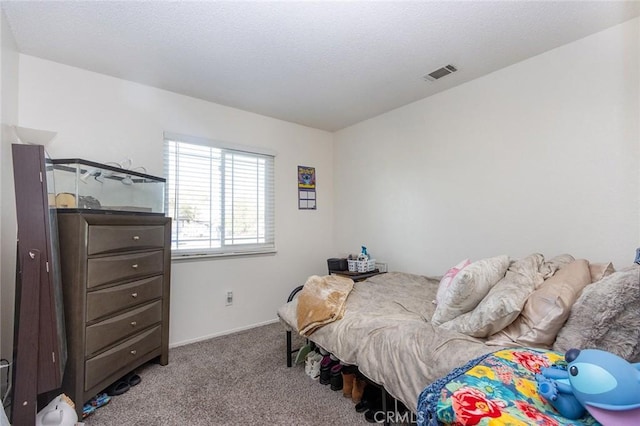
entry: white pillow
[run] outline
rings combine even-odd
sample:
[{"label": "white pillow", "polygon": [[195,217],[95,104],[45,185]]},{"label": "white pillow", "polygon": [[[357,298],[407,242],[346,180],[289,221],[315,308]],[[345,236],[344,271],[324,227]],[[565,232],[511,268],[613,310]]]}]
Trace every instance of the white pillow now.
[{"label": "white pillow", "polygon": [[499,331],[511,324],[519,316],[528,297],[539,284],[543,282],[543,277],[539,270],[544,260],[542,254],[533,254],[522,259],[512,262],[505,274],[504,278],[499,280],[473,310],[463,314],[448,322],[444,323],[442,327],[475,337],[486,337]]},{"label": "white pillow", "polygon": [[472,263],[457,274],[445,292],[441,303],[437,304],[432,320],[433,325],[438,325],[451,320],[462,314],[470,311],[475,308],[480,301],[484,298],[492,287],[504,276],[509,264],[509,257],[504,255],[481,260]]},{"label": "white pillow", "polygon": [[465,259],[447,271],[442,278],[439,284],[436,296],[434,303],[436,304],[441,302],[443,298],[445,293],[453,280],[458,273],[467,266],[471,264],[470,259]]}]

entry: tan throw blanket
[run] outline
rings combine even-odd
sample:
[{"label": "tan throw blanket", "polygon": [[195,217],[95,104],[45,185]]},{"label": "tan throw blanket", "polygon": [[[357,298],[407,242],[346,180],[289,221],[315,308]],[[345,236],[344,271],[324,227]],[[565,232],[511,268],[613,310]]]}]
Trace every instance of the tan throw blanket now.
[{"label": "tan throw blanket", "polygon": [[335,275],[322,276],[311,276],[304,285],[298,296],[297,311],[297,321],[299,333],[305,336],[309,336],[315,331],[322,326],[342,318],[344,312],[346,299],[353,287],[354,283],[352,279]]}]

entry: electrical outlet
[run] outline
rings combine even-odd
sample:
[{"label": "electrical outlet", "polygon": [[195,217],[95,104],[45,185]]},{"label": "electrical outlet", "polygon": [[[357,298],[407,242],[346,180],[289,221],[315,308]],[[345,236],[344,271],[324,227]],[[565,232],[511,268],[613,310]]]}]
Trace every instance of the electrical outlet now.
[{"label": "electrical outlet", "polygon": [[233,304],[233,293],[232,291],[228,291],[226,294],[226,306],[229,306]]}]

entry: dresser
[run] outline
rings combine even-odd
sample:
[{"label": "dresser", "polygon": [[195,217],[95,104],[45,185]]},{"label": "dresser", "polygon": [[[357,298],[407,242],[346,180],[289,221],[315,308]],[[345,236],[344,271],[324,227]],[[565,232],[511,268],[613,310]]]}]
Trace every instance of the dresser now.
[{"label": "dresser", "polygon": [[76,403],[76,410],[81,417],[83,404],[130,371],[151,360],[167,365],[168,359],[171,219],[161,215],[137,214],[112,214],[90,213],[60,209],[57,216],[59,233],[60,259],[68,349],[68,357],[61,389]]}]

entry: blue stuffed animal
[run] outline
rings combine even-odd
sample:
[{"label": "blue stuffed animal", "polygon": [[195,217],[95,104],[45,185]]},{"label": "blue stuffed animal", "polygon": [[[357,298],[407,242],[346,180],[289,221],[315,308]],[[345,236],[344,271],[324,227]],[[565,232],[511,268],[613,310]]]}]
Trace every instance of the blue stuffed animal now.
[{"label": "blue stuffed animal", "polygon": [[640,363],[632,364],[620,357],[609,352],[593,349],[570,349],[565,355],[566,367],[542,368],[542,374],[536,375],[538,391],[563,416],[570,419],[576,419],[585,415],[585,409],[603,425],[640,425]]}]

